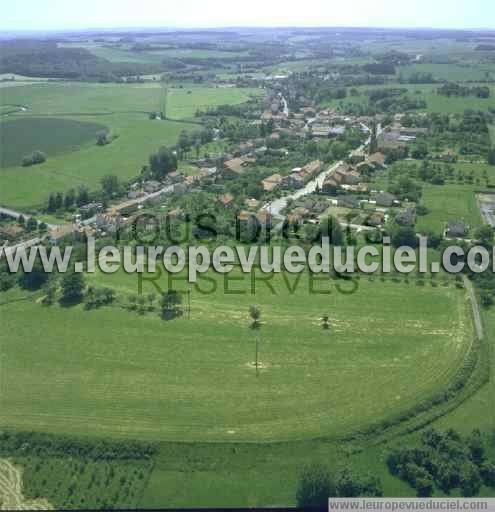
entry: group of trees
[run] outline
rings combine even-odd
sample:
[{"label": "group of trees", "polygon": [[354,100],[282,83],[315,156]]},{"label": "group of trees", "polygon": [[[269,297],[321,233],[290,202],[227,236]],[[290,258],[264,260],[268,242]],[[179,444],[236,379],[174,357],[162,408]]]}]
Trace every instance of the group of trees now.
[{"label": "group of trees", "polygon": [[176,170],[178,164],[177,155],[170,149],[164,146],[156,152],[149,156],[149,165],[144,167],[142,174],[145,179],[154,179],[160,181],[164,179],[168,174]]},{"label": "group of trees", "polygon": [[462,496],[471,497],[478,494],[483,484],[495,489],[495,464],[488,456],[484,441],[479,431],[473,431],[471,435],[464,438],[454,431],[440,432],[432,429],[427,431],[422,435],[420,448],[397,448],[388,455],[387,464],[391,473],[409,483],[417,491],[418,497],[430,497],[436,488],[449,495],[455,488],[460,490]]},{"label": "group of trees", "polygon": [[98,288],[91,286],[87,289],[85,297],[84,302],[85,309],[97,309],[104,306],[107,306],[113,303],[115,299],[115,292],[113,289],[105,287],[103,288]]},{"label": "group of trees", "polygon": [[182,130],[179,136],[176,148],[177,158],[182,159],[193,149],[195,150],[196,158],[199,158],[201,146],[213,141],[214,137],[214,131],[210,126],[200,131],[189,132]]},{"label": "group of trees", "polygon": [[20,215],[17,220],[17,223],[22,227],[23,227],[26,232],[33,232],[38,230],[40,232],[44,232],[48,229],[46,223],[42,222],[38,222],[35,217],[30,217],[26,219],[23,215]]},{"label": "group of trees", "polygon": [[60,192],[56,193],[51,193],[48,200],[46,211],[50,213],[54,213],[61,210],[70,210],[76,207],[80,207],[90,202],[90,197],[88,189],[84,186],[80,186],[78,190],[70,189],[64,194]]},{"label": "group of trees", "polygon": [[25,167],[31,166],[33,165],[37,165],[45,162],[47,158],[45,153],[41,151],[37,150],[32,153],[32,154],[24,156],[22,160],[22,166]]},{"label": "group of trees", "polygon": [[108,200],[122,195],[125,191],[125,184],[120,181],[116,175],[106,175],[100,180],[101,190],[90,195],[88,188],[84,186],[79,187],[77,190],[73,189],[69,189],[65,194],[61,192],[49,194],[46,210],[49,214],[63,211],[72,211],[91,202],[92,198],[101,200],[104,204]]},{"label": "group of trees", "polygon": [[398,180],[391,183],[388,187],[388,191],[402,201],[406,200],[417,203],[421,199],[422,193],[422,188],[420,184],[410,178],[406,176],[400,176]]},{"label": "group of trees", "polygon": [[104,197],[109,199],[113,197],[121,195],[125,190],[125,188],[116,175],[105,175],[101,180],[101,187]]},{"label": "group of trees", "polygon": [[130,460],[149,459],[157,453],[158,448],[155,444],[129,440],[119,441],[80,439],[73,437],[64,437],[41,433],[1,430],[0,435],[0,455],[5,456],[11,456],[15,454],[22,454],[26,456],[34,456],[43,458],[58,457],[68,457],[83,458],[93,460]]},{"label": "group of trees", "polygon": [[82,80],[90,80],[104,82],[122,82],[122,77],[151,74],[160,72],[164,70],[163,65],[159,64],[148,64],[136,62],[112,62],[96,56],[84,48],[70,48],[58,46],[57,41],[53,40],[48,41],[20,39],[5,40],[0,45],[0,74],[6,73],[53,78],[60,78]]},{"label": "group of trees", "polygon": [[109,144],[115,140],[119,136],[116,134],[111,134],[106,130],[101,130],[103,131],[99,131],[96,135],[96,144],[99,146],[104,146]]},{"label": "group of trees", "polygon": [[470,96],[475,96],[479,98],[490,98],[490,88],[487,86],[464,86],[454,83],[446,83],[437,89],[437,93],[448,97],[455,96],[459,96],[463,97]]},{"label": "group of trees", "polygon": [[161,317],[165,320],[170,320],[176,318],[182,314],[182,295],[178,292],[174,290],[170,290],[163,294],[160,303],[160,309]]},{"label": "group of trees", "polygon": [[300,476],[296,493],[296,501],[299,508],[306,510],[328,510],[328,499],[334,497],[343,497],[347,498],[358,497],[381,497],[383,494],[381,482],[379,478],[370,474],[364,476],[356,474],[347,468],[333,475],[325,465],[315,463],[305,468],[302,472]]}]

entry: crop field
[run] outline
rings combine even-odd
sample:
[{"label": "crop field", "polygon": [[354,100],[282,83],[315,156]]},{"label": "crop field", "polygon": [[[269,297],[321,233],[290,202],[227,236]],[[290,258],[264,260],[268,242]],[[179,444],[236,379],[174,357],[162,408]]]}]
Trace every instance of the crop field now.
[{"label": "crop field", "polygon": [[0,145],[2,149],[0,167],[18,166],[22,160],[23,156],[31,154],[33,151],[40,150],[46,153],[48,157],[69,151],[78,149],[83,144],[91,140],[94,145],[97,132],[105,129],[104,125],[65,119],[28,117],[30,118],[20,118],[6,121],[0,124]]},{"label": "crop field", "polygon": [[[181,130],[197,130],[199,125],[177,122],[181,118],[193,117],[197,108],[246,101],[251,93],[261,93],[255,89],[227,89],[200,87],[188,89],[170,89],[167,107],[173,120],[152,121],[147,118],[150,111],[160,111],[163,105],[164,88],[158,83],[135,85],[120,85],[43,83],[21,87],[9,87],[1,90],[0,101],[2,105],[23,105],[27,111],[5,117],[2,123],[7,125],[6,138],[14,127],[20,128],[19,121],[30,128],[13,148],[5,151],[5,166],[0,173],[0,204],[20,208],[28,208],[44,204],[51,192],[63,192],[70,188],[85,185],[92,189],[97,187],[101,178],[108,174],[116,174],[123,180],[136,176],[151,154],[162,145],[175,145]],[[19,159],[26,153],[24,148],[31,147],[37,142],[37,149],[47,149],[48,159],[44,164],[27,168],[19,167]],[[88,140],[89,132],[94,141],[96,132],[105,127],[119,137],[108,146],[100,147]],[[44,140],[48,141],[50,133],[54,140],[44,147]],[[53,131],[45,130],[47,123],[52,125]]]},{"label": "crop field", "polygon": [[[361,279],[354,294],[321,293],[332,288],[328,281],[311,283],[319,293],[311,293],[309,276],[278,275],[268,282],[258,275],[255,295],[250,294],[251,277],[234,273],[225,285],[222,276],[211,272],[197,284],[207,294],[192,288],[190,320],[187,314],[172,321],[161,320],[156,313],[139,316],[117,308],[86,312],[79,308],[44,307],[34,301],[5,301],[1,307],[5,325],[1,335],[3,395],[0,422],[8,426],[63,433],[159,440],[206,441],[268,441],[342,435],[406,410],[446,386],[461,364],[472,342],[472,325],[464,291],[450,287]],[[137,293],[137,275],[118,274],[93,276],[94,284],[114,287],[120,295]],[[249,329],[248,306],[255,301],[263,313],[260,348],[261,373],[258,379],[254,373],[255,347],[253,332]],[[327,312],[331,317],[331,331],[322,331],[319,318]],[[151,283],[145,283],[144,293],[156,292]],[[176,282],[173,289],[186,290],[185,283]],[[40,343],[39,332],[51,332]],[[160,285],[167,287],[164,276]],[[270,284],[277,295],[271,295]]]}]

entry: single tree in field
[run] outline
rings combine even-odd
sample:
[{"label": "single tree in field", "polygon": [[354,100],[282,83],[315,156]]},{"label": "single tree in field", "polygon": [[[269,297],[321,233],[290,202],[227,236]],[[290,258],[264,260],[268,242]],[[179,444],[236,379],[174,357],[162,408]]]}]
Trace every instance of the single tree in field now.
[{"label": "single tree in field", "polygon": [[250,328],[254,330],[256,334],[255,362],[256,374],[257,378],[259,375],[259,347],[260,339],[261,317],[261,313],[259,309],[256,305],[251,305],[249,311],[252,322],[251,323]]},{"label": "single tree in field", "polygon": [[161,299],[160,308],[161,315],[164,320],[170,320],[175,318],[181,314],[182,297],[179,292],[174,290],[170,290],[163,294]]},{"label": "single tree in field", "polygon": [[328,510],[328,498],[336,496],[335,484],[328,470],[325,466],[318,464],[312,464],[304,469],[300,477],[296,494],[296,501],[299,508],[306,510]]},{"label": "single tree in field", "polygon": [[329,330],[330,326],[329,317],[328,315],[324,315],[321,319],[321,325],[323,330]]},{"label": "single tree in field", "polygon": [[72,272],[70,273],[66,273],[63,278],[61,283],[62,291],[61,302],[64,304],[74,304],[79,303],[82,301],[84,293],[85,285],[84,275],[81,273]]},{"label": "single tree in field", "polygon": [[55,283],[51,283],[47,286],[46,290],[46,294],[43,298],[41,303],[48,306],[53,304],[55,300],[57,288]]}]

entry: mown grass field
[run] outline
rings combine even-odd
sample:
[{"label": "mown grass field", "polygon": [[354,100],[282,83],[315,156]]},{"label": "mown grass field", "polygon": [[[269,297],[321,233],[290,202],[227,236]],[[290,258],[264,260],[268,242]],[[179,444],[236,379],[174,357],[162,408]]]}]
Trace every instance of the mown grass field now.
[{"label": "mown grass field", "polygon": [[[20,167],[5,168],[0,173],[0,204],[6,205],[22,209],[39,206],[44,206],[51,192],[62,192],[74,187],[84,185],[92,189],[99,187],[101,178],[108,174],[115,174],[123,181],[138,175],[143,165],[147,163],[149,155],[161,145],[175,144],[181,130],[195,128],[192,125],[172,122],[153,122],[140,117],[109,116],[104,118],[107,126],[119,134],[119,138],[107,146],[101,147],[95,144],[86,146],[75,151],[50,158],[43,164],[26,168]],[[95,117],[87,116],[83,119],[92,122],[103,122],[103,116]]]},{"label": "mown grass field", "polygon": [[474,230],[482,226],[482,221],[474,191],[475,187],[468,185],[448,185],[438,186],[426,184],[423,187],[423,192],[422,203],[427,207],[429,211],[426,215],[418,217],[416,228],[419,232],[428,232],[443,233],[449,221],[464,221]]},{"label": "mown grass field", "polygon": [[176,119],[189,119],[193,118],[197,110],[205,111],[207,108],[225,104],[235,105],[243,103],[248,100],[250,95],[258,96],[264,94],[261,89],[216,88],[208,88],[186,87],[184,88],[172,88],[168,90],[167,105],[167,118]]},{"label": "mown grass field", "polygon": [[[307,275],[301,275],[296,293],[287,292],[287,282],[294,287],[295,276],[275,277],[271,282],[277,294],[274,298],[265,282],[258,282],[256,294],[225,293],[222,276],[211,273],[199,284],[204,291],[218,285],[214,294],[202,294],[193,289],[191,320],[187,316],[164,322],[155,313],[139,316],[114,307],[85,313],[81,308],[44,307],[29,300],[1,305],[4,327],[1,337],[2,367],[1,425],[62,433],[169,441],[276,441],[342,435],[398,413],[444,388],[462,363],[473,337],[470,316],[464,292],[451,287],[360,280],[358,291],[351,295],[310,293]],[[255,301],[264,313],[260,360],[264,366],[258,379],[253,368],[255,339],[249,325],[248,306]],[[112,286],[122,294],[137,293],[137,277],[120,274],[94,276],[94,284]],[[250,280],[228,282],[230,291],[249,291]],[[319,318],[329,312],[333,324],[330,332],[321,330]],[[313,284],[318,291],[329,290],[329,282]],[[154,292],[151,284],[145,283],[144,293]],[[40,340],[40,332],[50,333]],[[179,290],[184,283],[172,285]]]},{"label": "mown grass field", "polygon": [[[24,148],[35,141],[53,148],[65,148],[64,154],[49,150],[48,159],[44,164],[28,168],[13,165],[0,170],[0,204],[23,209],[27,209],[44,205],[50,193],[66,191],[70,188],[85,185],[92,189],[97,188],[102,177],[108,174],[115,174],[124,181],[138,175],[143,165],[147,163],[150,154],[163,145],[174,146],[181,130],[197,130],[201,126],[191,123],[180,123],[181,118],[193,118],[197,109],[228,103],[241,103],[258,90],[197,87],[170,90],[166,108],[173,120],[153,121],[148,119],[149,112],[162,110],[164,89],[158,82],[136,85],[51,83],[1,88],[0,105],[24,105],[28,111],[5,117],[2,122],[12,127],[12,122],[20,120],[30,128],[15,146],[6,150],[8,164],[24,152]],[[99,147],[89,141],[69,141],[76,129],[65,130],[68,125],[81,128],[98,125],[119,136],[114,142],[104,147]],[[50,132],[42,127],[50,122],[52,126]],[[36,122],[39,129],[34,130]]]}]

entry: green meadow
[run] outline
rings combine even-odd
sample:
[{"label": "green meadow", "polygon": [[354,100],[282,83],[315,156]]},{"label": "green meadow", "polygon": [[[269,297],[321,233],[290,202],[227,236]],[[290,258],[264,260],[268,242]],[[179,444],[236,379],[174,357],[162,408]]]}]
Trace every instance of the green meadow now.
[{"label": "green meadow", "polygon": [[61,153],[77,150],[81,146],[90,141],[94,144],[98,132],[105,129],[104,125],[67,119],[29,117],[8,120],[0,124],[0,145],[2,149],[0,157],[0,167],[19,166],[23,157],[37,150],[43,151],[49,158]]},{"label": "green meadow", "polygon": [[210,107],[214,107],[223,104],[227,104],[234,105],[243,103],[247,101],[251,95],[258,96],[263,94],[262,89],[220,88],[222,87],[210,88],[185,87],[183,88],[169,88],[167,99],[167,118],[176,119],[193,119],[195,114],[199,110],[205,110]]},{"label": "green meadow", "polygon": [[[51,192],[63,192],[72,187],[84,185],[92,189],[97,188],[102,177],[108,174],[115,174],[124,181],[134,177],[148,160],[149,155],[163,145],[173,146],[182,130],[193,130],[201,128],[196,124],[179,122],[185,118],[194,119],[195,110],[228,103],[233,104],[245,102],[251,94],[259,94],[260,90],[244,89],[226,89],[203,87],[191,87],[187,89],[168,89],[167,105],[169,120],[153,121],[148,118],[149,112],[163,110],[165,90],[159,83],[132,84],[96,84],[43,83],[17,87],[0,88],[0,105],[23,105],[27,110],[4,118],[0,123],[2,138],[13,145],[6,144],[3,153],[4,168],[0,171],[0,204],[27,209],[44,205]],[[45,150],[49,158],[43,164],[27,168],[21,167],[20,161],[29,148]],[[105,129],[118,136],[111,144],[101,147],[96,145],[96,132]]]},{"label": "green meadow", "polygon": [[464,221],[474,230],[482,226],[482,221],[474,190],[476,187],[465,185],[458,185],[450,184],[439,186],[425,184],[423,187],[423,193],[422,202],[429,210],[427,214],[423,216],[419,216],[416,226],[417,232],[428,232],[443,233],[449,221]]},{"label": "green meadow", "polygon": [[[170,441],[284,441],[323,437],[336,438],[395,417],[445,388],[462,365],[473,339],[470,311],[464,290],[441,286],[361,278],[355,285],[343,284],[344,293],[336,292],[334,282],[301,275],[256,276],[254,294],[252,277],[236,271],[227,277],[209,271],[191,290],[191,312],[169,321],[162,320],[156,312],[140,315],[115,307],[86,312],[81,308],[44,307],[34,300],[17,301],[6,295],[1,306],[4,326],[0,339],[2,350],[2,405],[0,420],[3,426],[68,434]],[[97,274],[88,278],[89,284],[113,287],[122,301],[139,290],[138,275],[119,274]],[[255,371],[255,335],[249,327],[248,308],[254,302],[262,309],[259,378]],[[188,290],[184,274],[169,284],[165,275],[159,279],[160,289]],[[327,332],[320,327],[321,315],[330,314],[332,328]],[[142,293],[157,293],[153,283],[145,280]],[[51,333],[40,341],[39,332]]]}]

